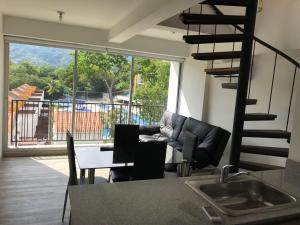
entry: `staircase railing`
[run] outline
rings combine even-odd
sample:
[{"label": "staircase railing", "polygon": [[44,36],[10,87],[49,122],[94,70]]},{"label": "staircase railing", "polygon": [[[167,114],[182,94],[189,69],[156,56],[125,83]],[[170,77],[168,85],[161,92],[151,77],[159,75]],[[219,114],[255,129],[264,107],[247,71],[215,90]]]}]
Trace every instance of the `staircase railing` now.
[{"label": "staircase railing", "polygon": [[[18,147],[22,146],[45,145],[54,145],[66,140],[66,132],[74,127],[74,137],[76,141],[110,141],[112,138],[110,130],[117,123],[126,124],[129,116],[131,117],[131,124],[146,125],[158,125],[161,117],[166,107],[163,105],[141,105],[133,104],[130,115],[129,114],[129,108],[128,104],[121,104],[117,103],[113,104],[105,103],[91,103],[80,101],[76,102],[75,109],[75,114],[73,115],[73,106],[72,102],[65,100],[61,101],[59,100],[53,101],[45,100],[41,101],[29,100],[13,100],[9,103],[8,126],[9,124],[8,134],[10,145]],[[73,116],[76,122],[72,124]]]},{"label": "staircase railing", "polygon": [[[270,114],[272,99],[273,99],[273,95],[274,83],[276,72],[278,57],[279,56],[286,60],[292,65],[294,66],[292,83],[290,96],[289,99],[289,104],[288,108],[287,115],[285,130],[287,131],[289,127],[289,123],[291,111],[292,102],[294,93],[294,89],[296,78],[297,71],[300,66],[300,63],[295,59],[288,55],[282,51],[255,36],[253,38],[254,42],[253,47],[252,58],[250,74],[250,77],[248,89],[248,98],[250,98],[251,90],[252,80],[254,61],[254,57],[257,43],[261,44],[263,46],[271,51],[275,53],[272,78],[271,84],[270,91],[268,106],[267,112]],[[225,15],[214,5],[210,5],[217,15]],[[238,30],[243,33],[244,29],[238,25],[231,25],[234,26],[235,30]]]},{"label": "staircase railing", "polygon": [[[298,68],[300,67],[300,63],[299,62],[288,55],[275,47],[271,45],[266,42],[255,36],[253,38],[255,42],[259,43],[269,49],[273,51],[287,60],[293,64]],[[211,5],[212,9],[217,13],[215,14],[224,15],[215,5]],[[233,26],[238,30],[242,32],[244,32],[244,29],[238,25],[231,25]]]}]

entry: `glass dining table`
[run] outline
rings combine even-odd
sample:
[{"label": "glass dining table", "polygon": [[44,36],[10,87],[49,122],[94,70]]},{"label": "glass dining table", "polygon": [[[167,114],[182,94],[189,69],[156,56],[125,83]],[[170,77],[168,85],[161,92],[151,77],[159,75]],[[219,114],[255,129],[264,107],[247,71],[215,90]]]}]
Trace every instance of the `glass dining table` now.
[{"label": "glass dining table", "polygon": [[[78,164],[80,171],[80,183],[85,183],[85,177],[86,169],[88,172],[88,183],[93,185],[95,177],[95,170],[98,169],[112,168],[128,166],[133,166],[133,162],[121,163],[114,161],[114,155],[113,148],[110,150],[106,147],[101,150],[101,147],[97,146],[91,146],[87,147],[79,146],[75,147],[75,154]],[[166,151],[166,155],[165,164],[180,164],[184,163],[183,156],[182,158],[182,153],[176,150],[169,146],[168,146]]]}]

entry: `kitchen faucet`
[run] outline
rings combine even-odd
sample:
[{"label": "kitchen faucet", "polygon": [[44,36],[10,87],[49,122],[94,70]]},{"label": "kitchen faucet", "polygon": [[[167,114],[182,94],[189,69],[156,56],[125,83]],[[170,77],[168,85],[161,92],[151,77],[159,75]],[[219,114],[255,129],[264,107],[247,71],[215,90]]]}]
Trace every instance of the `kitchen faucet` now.
[{"label": "kitchen faucet", "polygon": [[232,178],[245,174],[243,175],[249,175],[249,172],[240,172],[232,174],[230,174],[230,168],[234,167],[234,165],[227,165],[223,166],[221,172],[220,181],[221,183],[225,183],[229,182]]}]

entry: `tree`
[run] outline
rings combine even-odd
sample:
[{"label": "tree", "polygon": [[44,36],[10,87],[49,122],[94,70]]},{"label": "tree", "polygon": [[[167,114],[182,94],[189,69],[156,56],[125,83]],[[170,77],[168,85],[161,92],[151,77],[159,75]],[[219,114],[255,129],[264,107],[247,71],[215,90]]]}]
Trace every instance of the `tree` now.
[{"label": "tree", "polygon": [[79,51],[78,58],[78,67],[79,81],[87,87],[92,90],[96,89],[95,85],[103,83],[109,95],[110,103],[113,104],[114,102],[114,94],[117,90],[122,92],[129,89],[130,74],[129,76],[130,67],[129,63],[126,57],[121,55],[116,55],[104,53],[100,53],[87,51]]},{"label": "tree", "polygon": [[52,100],[59,97],[61,94],[62,92],[63,94],[64,89],[63,85],[59,82],[61,81],[55,80],[49,80],[47,86],[46,85],[45,89],[49,95],[51,99]]},{"label": "tree", "polygon": [[41,66],[33,65],[28,62],[24,62],[17,64],[10,62],[10,67],[9,88],[10,90],[18,87],[24,84],[28,84],[36,87],[42,90],[46,90],[45,96],[47,99],[51,94],[51,98],[54,99],[60,98],[65,95],[66,90],[68,90],[68,86],[66,85],[64,81],[60,80],[57,72],[64,73],[65,69],[57,69],[53,67],[46,65],[39,65]]},{"label": "tree", "polygon": [[162,60],[137,57],[135,60],[135,73],[140,75],[142,80],[142,84],[137,87],[134,93],[134,100],[139,104],[143,105],[140,111],[141,116],[146,119],[155,122],[160,120],[161,113],[164,109],[167,102],[168,94],[169,75],[170,67],[170,63]]}]

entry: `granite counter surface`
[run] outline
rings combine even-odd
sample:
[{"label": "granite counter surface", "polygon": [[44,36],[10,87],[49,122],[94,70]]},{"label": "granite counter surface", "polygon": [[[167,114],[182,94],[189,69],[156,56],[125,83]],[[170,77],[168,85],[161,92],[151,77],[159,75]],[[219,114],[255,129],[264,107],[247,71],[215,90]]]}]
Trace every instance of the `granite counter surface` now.
[{"label": "granite counter surface", "polygon": [[[176,225],[205,225],[212,224],[208,219],[201,207],[210,204],[204,199],[198,195],[184,183],[188,179],[192,180],[197,179],[217,179],[217,176],[200,176],[202,177],[180,178],[176,178],[142,181],[136,181],[107,184],[75,186],[70,187],[70,199],[72,210],[72,225]],[[223,219],[225,224],[231,225],[236,224],[244,225],[257,224],[300,224],[300,204],[286,209],[235,217],[226,216],[217,211],[217,212]],[[300,168],[299,164],[289,160],[286,170],[267,171],[254,173],[253,176],[290,194],[296,198],[300,203]]]}]

